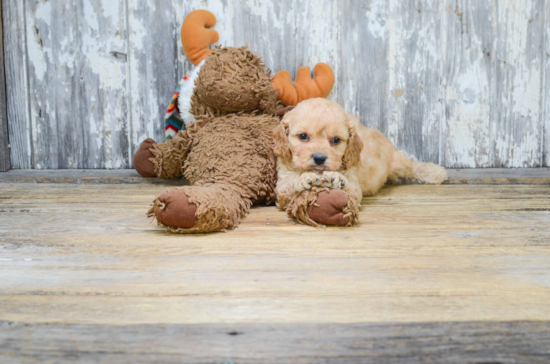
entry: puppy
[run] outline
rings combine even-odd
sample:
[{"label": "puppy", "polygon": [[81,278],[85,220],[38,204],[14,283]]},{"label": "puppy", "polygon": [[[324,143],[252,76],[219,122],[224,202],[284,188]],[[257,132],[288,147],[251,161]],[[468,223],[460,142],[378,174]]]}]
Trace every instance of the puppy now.
[{"label": "puppy", "polygon": [[415,181],[431,184],[440,184],[448,178],[444,167],[429,163],[419,162],[409,157],[402,151],[397,150],[391,142],[379,131],[362,126],[357,116],[348,115],[340,105],[324,98],[316,98],[301,102],[291,111],[286,113],[281,123],[274,132],[275,147],[274,151],[278,159],[278,179],[276,190],[278,197],[278,206],[283,209],[297,194],[315,187],[341,190],[354,200],[356,206],[360,206],[362,197],[376,194],[387,181]]}]

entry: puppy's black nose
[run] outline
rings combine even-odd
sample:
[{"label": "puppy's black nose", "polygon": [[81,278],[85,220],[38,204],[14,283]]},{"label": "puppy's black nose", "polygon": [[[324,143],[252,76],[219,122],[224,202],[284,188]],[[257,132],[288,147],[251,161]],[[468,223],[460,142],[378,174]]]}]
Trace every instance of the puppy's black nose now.
[{"label": "puppy's black nose", "polygon": [[313,155],[313,159],[316,165],[322,165],[326,162],[327,158],[327,156],[323,154],[319,153],[317,153]]}]

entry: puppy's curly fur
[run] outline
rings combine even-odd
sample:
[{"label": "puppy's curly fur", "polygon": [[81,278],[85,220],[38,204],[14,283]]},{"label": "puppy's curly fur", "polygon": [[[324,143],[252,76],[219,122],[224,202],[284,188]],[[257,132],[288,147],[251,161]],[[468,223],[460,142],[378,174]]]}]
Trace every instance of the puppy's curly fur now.
[{"label": "puppy's curly fur", "polygon": [[[279,208],[286,208],[290,215],[298,208],[290,205],[297,200],[296,195],[318,188],[340,189],[354,201],[354,206],[359,206],[363,196],[374,195],[388,181],[414,181],[438,185],[447,179],[447,174],[443,167],[430,163],[419,162],[400,151],[379,131],[362,126],[357,116],[348,115],[340,105],[326,99],[316,98],[301,102],[296,108],[286,114],[281,123],[274,133],[275,146],[274,151],[278,158],[278,180],[276,189]],[[309,224],[308,219],[292,216]],[[355,221],[350,220],[348,226]]]}]

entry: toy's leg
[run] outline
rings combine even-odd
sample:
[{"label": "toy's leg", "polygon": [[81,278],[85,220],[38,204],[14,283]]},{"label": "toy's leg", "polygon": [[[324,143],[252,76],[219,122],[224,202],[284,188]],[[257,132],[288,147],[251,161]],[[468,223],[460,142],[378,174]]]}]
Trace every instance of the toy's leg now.
[{"label": "toy's leg", "polygon": [[152,207],[147,215],[156,217],[159,224],[170,231],[184,233],[195,233],[219,231],[236,228],[242,216],[248,212],[252,203],[249,199],[243,199],[240,193],[234,186],[217,184],[206,186],[194,186],[170,189],[166,191],[155,200]]},{"label": "toy's leg", "polygon": [[318,227],[323,225],[346,226],[354,225],[358,220],[359,207],[355,200],[349,196],[346,192],[338,189],[317,189],[313,189],[304,191],[295,196],[288,204],[287,209],[288,214],[302,223]]},{"label": "toy's leg", "polygon": [[332,189],[334,190],[322,191],[318,193],[315,203],[309,206],[308,207],[307,212],[311,219],[318,223],[326,225],[345,226],[352,225],[357,218],[358,212],[357,207],[344,191]]},{"label": "toy's leg", "polygon": [[174,188],[163,193],[155,200],[151,209],[148,214],[150,217],[155,216],[158,222],[168,227],[186,229],[195,227],[198,219],[196,215],[197,205],[189,202],[189,198],[182,188]]},{"label": "toy's leg", "polygon": [[146,177],[175,178],[183,174],[182,167],[188,152],[190,141],[185,132],[179,132],[173,139],[169,140],[162,144],[157,144],[153,139],[149,138],[142,142],[134,157],[134,167],[139,174]]}]

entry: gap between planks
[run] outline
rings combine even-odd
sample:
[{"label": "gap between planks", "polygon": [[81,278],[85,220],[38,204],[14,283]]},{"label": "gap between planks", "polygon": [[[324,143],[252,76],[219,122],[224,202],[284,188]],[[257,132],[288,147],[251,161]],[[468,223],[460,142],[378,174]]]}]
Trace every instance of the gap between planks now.
[{"label": "gap between planks", "polygon": [[[179,185],[188,185],[189,181],[182,179],[170,179],[147,178],[141,177],[134,169],[112,170],[90,169],[68,169],[64,170],[11,170],[7,172],[0,172],[0,183],[58,183],[81,184],[156,184]],[[550,168],[522,168],[518,169],[496,168],[489,168],[485,169],[447,169],[449,178],[444,184],[517,184],[550,185]]]}]

